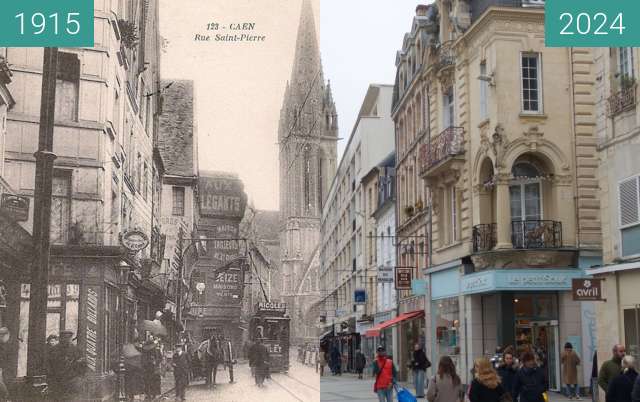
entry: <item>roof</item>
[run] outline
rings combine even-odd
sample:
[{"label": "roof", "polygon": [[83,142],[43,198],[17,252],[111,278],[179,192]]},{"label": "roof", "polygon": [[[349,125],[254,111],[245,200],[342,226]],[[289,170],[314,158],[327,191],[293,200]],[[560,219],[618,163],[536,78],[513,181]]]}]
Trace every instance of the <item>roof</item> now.
[{"label": "roof", "polygon": [[280,212],[278,211],[256,210],[254,225],[259,239],[262,240],[279,240],[279,228]]},{"label": "roof", "polygon": [[165,175],[194,177],[197,172],[195,150],[196,132],[194,122],[194,88],[193,81],[185,80],[163,80],[161,84],[163,97],[163,105],[159,129],[158,146],[165,168]]}]

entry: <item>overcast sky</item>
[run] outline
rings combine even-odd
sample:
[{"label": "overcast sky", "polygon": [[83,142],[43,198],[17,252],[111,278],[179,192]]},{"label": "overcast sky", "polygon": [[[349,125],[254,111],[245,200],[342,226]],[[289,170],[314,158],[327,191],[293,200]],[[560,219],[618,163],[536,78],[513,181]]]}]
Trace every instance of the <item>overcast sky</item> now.
[{"label": "overcast sky", "polygon": [[[160,32],[169,43],[162,55],[162,79],[190,79],[195,81],[196,101],[196,120],[198,128],[199,165],[201,169],[236,172],[243,181],[249,198],[259,209],[278,209],[278,161],[277,132],[284,85],[290,76],[301,0],[160,0]],[[338,145],[340,155],[346,144],[369,83],[393,84],[395,76],[395,53],[401,46],[404,33],[410,29],[417,1],[411,0],[312,0],[316,14],[319,7],[319,29],[325,79],[330,79],[338,113],[341,140]],[[206,34],[206,24],[216,21],[221,26],[247,22],[257,24],[253,34],[266,35],[267,39],[263,43],[194,42],[195,33]]]}]

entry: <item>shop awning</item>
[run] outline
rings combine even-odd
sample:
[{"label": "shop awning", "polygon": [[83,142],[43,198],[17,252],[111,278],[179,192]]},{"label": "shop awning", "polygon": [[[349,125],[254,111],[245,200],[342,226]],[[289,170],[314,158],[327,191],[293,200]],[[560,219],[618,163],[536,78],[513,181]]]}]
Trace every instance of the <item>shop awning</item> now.
[{"label": "shop awning", "polygon": [[377,337],[380,335],[380,331],[384,329],[397,324],[404,321],[424,316],[424,310],[419,310],[411,312],[404,313],[394,318],[377,325],[370,329],[366,331],[365,336],[368,337]]},{"label": "shop awning", "polygon": [[333,330],[334,332],[333,326],[332,328],[325,332],[326,333],[321,334],[321,336],[319,337],[321,340],[326,337],[333,334]]}]

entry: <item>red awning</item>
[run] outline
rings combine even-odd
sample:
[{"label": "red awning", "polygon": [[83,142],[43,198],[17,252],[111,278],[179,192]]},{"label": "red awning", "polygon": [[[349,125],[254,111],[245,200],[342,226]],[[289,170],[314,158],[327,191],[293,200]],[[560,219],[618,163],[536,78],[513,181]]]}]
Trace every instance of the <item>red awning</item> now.
[{"label": "red awning", "polygon": [[380,331],[386,328],[407,320],[408,320],[424,316],[424,310],[418,310],[412,312],[404,313],[394,318],[384,322],[366,331],[365,336],[368,337],[377,337],[380,335]]}]

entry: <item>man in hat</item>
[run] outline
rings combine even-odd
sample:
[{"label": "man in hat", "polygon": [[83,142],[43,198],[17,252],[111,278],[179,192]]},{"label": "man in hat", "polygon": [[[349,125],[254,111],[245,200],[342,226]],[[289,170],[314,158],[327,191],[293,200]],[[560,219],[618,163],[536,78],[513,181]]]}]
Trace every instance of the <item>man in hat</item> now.
[{"label": "man in hat", "polygon": [[54,400],[69,400],[80,391],[81,384],[79,379],[85,374],[86,368],[86,362],[80,350],[72,342],[74,332],[67,330],[60,331],[60,343],[52,348],[48,357],[48,382],[49,388]]},{"label": "man in hat", "polygon": [[397,380],[397,370],[391,358],[386,355],[386,349],[382,346],[377,347],[377,356],[372,365],[373,373],[375,377],[374,390],[381,402],[393,402],[393,386]]},{"label": "man in hat", "polygon": [[185,394],[189,381],[189,373],[190,369],[187,355],[184,350],[184,343],[180,342],[175,345],[175,350],[172,363],[174,373],[176,400],[185,401]]},{"label": "man in hat", "polygon": [[9,343],[10,337],[10,333],[7,327],[1,327],[0,330],[0,401],[6,401],[9,397],[7,388],[6,383],[10,374],[10,351],[11,349]]}]

